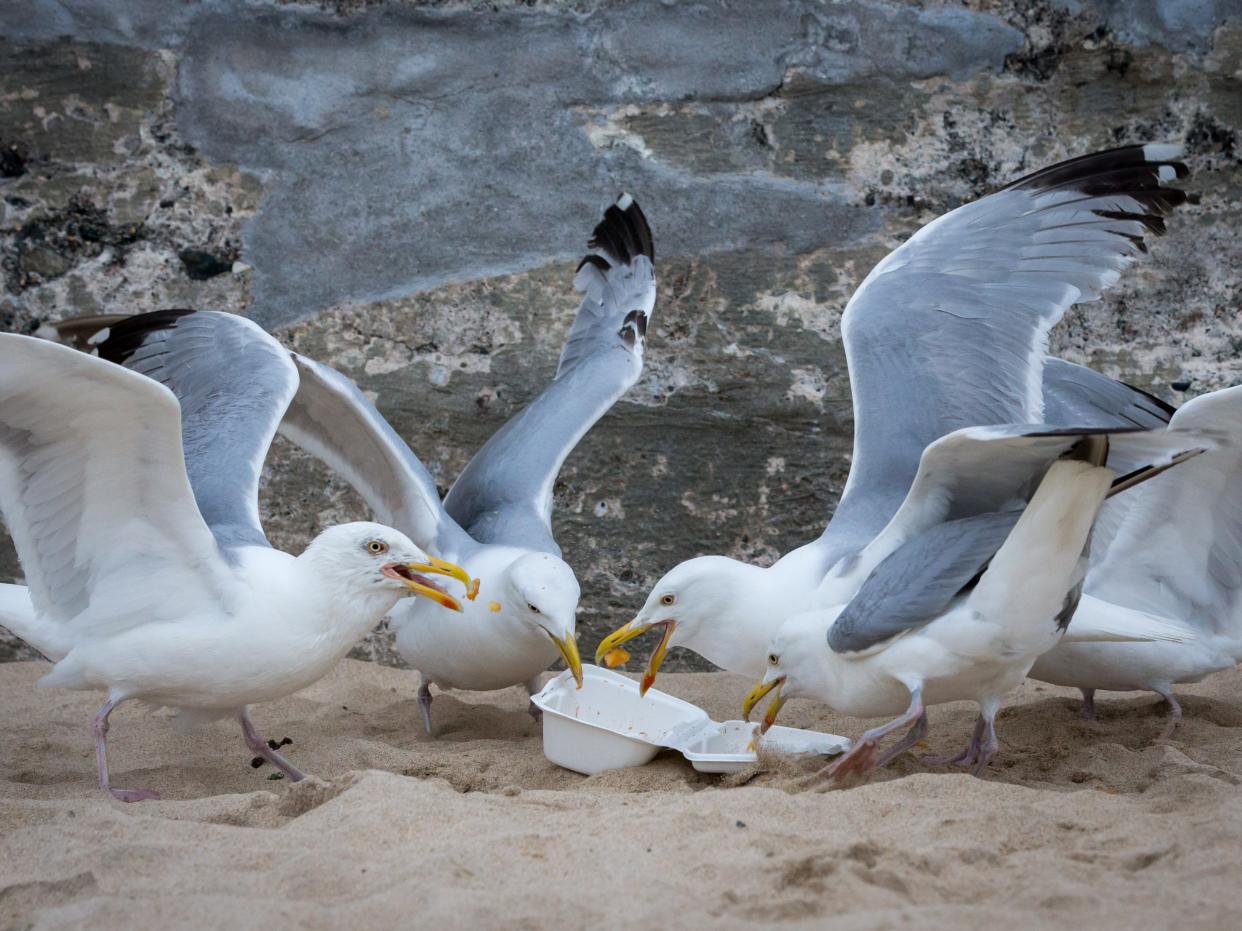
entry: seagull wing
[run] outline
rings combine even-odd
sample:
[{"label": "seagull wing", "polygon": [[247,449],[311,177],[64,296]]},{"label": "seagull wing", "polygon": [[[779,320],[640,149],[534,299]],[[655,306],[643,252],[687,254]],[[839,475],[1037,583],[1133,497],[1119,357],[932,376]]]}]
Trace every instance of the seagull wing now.
[{"label": "seagull wing", "polygon": [[298,388],[298,374],[285,349],[258,325],[237,315],[210,311],[167,310],[132,316],[101,331],[93,340],[100,357],[147,376],[170,388],[180,404],[182,439],[186,468],[199,510],[226,554],[236,546],[270,546],[262,528],[258,505],[259,480],[278,423]]},{"label": "seagull wing", "polygon": [[840,604],[850,599],[877,565],[905,544],[942,523],[1023,507],[1051,464],[1084,440],[1107,437],[1109,464],[1115,455],[1129,466],[1138,462],[1138,467],[1116,480],[1129,488],[1217,443],[1217,433],[1195,429],[1142,431],[1136,428],[1060,427],[1034,424],[975,427],[958,430],[928,445],[908,494],[888,524],[856,555],[841,562],[826,578],[820,591],[826,603]]},{"label": "seagull wing", "polygon": [[575,287],[585,294],[565,345],[554,381],[528,406],[497,431],[467,465],[445,499],[446,508],[477,540],[534,548],[560,555],[551,530],[553,484],[567,456],[590,429],[637,380],[642,370],[645,333],[655,303],[654,250],[650,231],[642,211],[629,195],[622,195],[597,225],[575,279]]},{"label": "seagull wing", "polygon": [[1031,174],[992,194],[942,216],[921,229],[874,268],[847,304],[842,325],[854,402],[855,440],[850,476],[823,542],[838,545],[841,539],[866,541],[884,526],[905,497],[927,444],[957,429],[978,424],[1033,423],[1043,421],[1043,380],[1046,334],[1072,303],[1096,299],[1145,248],[1144,235],[1164,232],[1164,216],[1188,197],[1163,183],[1186,174],[1174,145],[1129,146],[1070,160]]},{"label": "seagull wing", "polygon": [[180,407],[172,392],[149,378],[69,348],[35,338],[2,333],[0,347],[0,508],[20,555],[34,610],[57,630],[47,631],[51,655],[62,654],[79,638],[100,630],[113,630],[180,616],[202,604],[228,611],[234,594],[231,572],[195,502],[182,451]]},{"label": "seagull wing", "polygon": [[1108,377],[1087,367],[1050,357],[1046,361],[1043,373],[1044,422],[1053,425],[1064,425],[1159,428],[1170,422],[1177,408],[1148,393]]},{"label": "seagull wing", "polygon": [[[1166,615],[1242,640],[1242,500],[1236,484],[1242,476],[1242,444],[1223,444],[1117,500],[1124,507],[1118,527],[1105,548],[1095,548],[1086,590],[1095,597],[1158,615]],[[1201,396],[1183,405],[1171,419],[1172,430],[1219,430],[1232,437],[1242,436],[1242,387],[1232,387]]]},{"label": "seagull wing", "polygon": [[475,544],[445,510],[432,477],[422,463],[354,382],[334,369],[295,353],[292,358],[300,375],[300,386],[280,426],[281,433],[332,468],[357,490],[380,521],[403,531],[417,544],[437,554],[453,553],[458,556]]},{"label": "seagull wing", "polygon": [[878,565],[829,628],[828,643],[833,652],[842,653],[862,651],[908,630],[923,626],[938,617],[956,596],[980,574],[1001,546],[1021,515],[1021,510],[980,515],[937,524],[899,547]]}]

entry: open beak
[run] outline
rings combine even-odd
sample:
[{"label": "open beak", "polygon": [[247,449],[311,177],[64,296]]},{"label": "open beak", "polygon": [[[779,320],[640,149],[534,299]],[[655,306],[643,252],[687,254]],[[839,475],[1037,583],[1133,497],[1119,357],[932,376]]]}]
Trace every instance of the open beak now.
[{"label": "open beak", "polygon": [[583,673],[581,660],[575,635],[571,632],[563,638],[559,638],[549,632],[549,636],[553,641],[574,678],[578,689],[583,688]]},{"label": "open beak", "polygon": [[649,659],[646,671],[640,685],[640,695],[644,695],[653,683],[669,648],[669,643],[676,624],[675,620],[669,619],[645,624],[637,624],[633,621],[619,628],[602,640],[596,650],[596,663],[601,662],[604,655],[613,649],[655,627],[664,627],[663,636]]},{"label": "open beak", "polygon": [[763,734],[775,723],[776,717],[785,700],[781,694],[781,690],[786,680],[783,675],[768,681],[759,682],[745,697],[743,707],[744,720],[749,721],[751,712],[758,703],[771,692],[776,692],[764,717],[759,733]]},{"label": "open beak", "polygon": [[449,594],[438,584],[429,578],[423,573],[448,576],[461,580],[469,589],[471,582],[469,575],[460,567],[434,557],[428,557],[428,563],[391,563],[383,567],[382,571],[385,576],[401,580],[412,594],[426,597],[451,610],[459,612],[463,610],[461,603]]}]

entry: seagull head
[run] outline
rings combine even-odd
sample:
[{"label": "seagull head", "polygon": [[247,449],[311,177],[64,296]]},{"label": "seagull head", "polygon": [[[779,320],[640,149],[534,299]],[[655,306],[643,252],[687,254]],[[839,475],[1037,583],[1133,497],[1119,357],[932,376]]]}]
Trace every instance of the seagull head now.
[{"label": "seagull head", "polygon": [[509,565],[503,582],[501,603],[509,615],[531,625],[553,642],[581,689],[583,680],[582,665],[576,639],[576,614],[580,597],[580,586],[571,568],[560,558],[547,553],[532,552],[520,556]]},{"label": "seagull head", "polygon": [[822,611],[810,611],[790,618],[782,624],[769,643],[764,677],[745,697],[743,703],[743,716],[748,721],[755,706],[772,692],[772,697],[760,728],[760,733],[765,733],[774,724],[780,709],[788,698],[814,695],[825,674],[824,665],[830,650],[826,642],[827,630],[835,614]]},{"label": "seagull head", "polygon": [[334,526],[324,531],[311,542],[302,556],[312,562],[320,574],[333,579],[350,588],[370,592],[387,592],[399,595],[411,594],[427,598],[451,610],[462,611],[461,603],[430,576],[447,577],[461,582],[469,591],[472,583],[470,576],[459,566],[429,555],[398,530],[371,522],[356,522]]},{"label": "seagull head", "polygon": [[654,628],[662,629],[662,637],[649,658],[640,689],[643,695],[650,688],[669,649],[676,645],[689,645],[700,636],[720,635],[719,622],[734,599],[732,582],[737,562],[726,557],[713,555],[699,557],[680,563],[663,576],[652,589],[643,606],[633,620],[614,631],[601,641],[596,652],[596,662],[603,660],[606,654],[628,641]]}]

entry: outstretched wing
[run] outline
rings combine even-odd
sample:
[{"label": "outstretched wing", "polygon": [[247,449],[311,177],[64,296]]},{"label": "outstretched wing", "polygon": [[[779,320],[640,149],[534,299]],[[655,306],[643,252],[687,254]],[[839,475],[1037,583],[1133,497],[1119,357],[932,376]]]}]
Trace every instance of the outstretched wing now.
[{"label": "outstretched wing", "polygon": [[568,455],[591,427],[636,382],[641,372],[646,329],[655,302],[654,252],[651,234],[644,215],[630,195],[623,195],[605,213],[588,244],[592,251],[581,261],[574,284],[585,295],[565,345],[554,381],[528,406],[497,431],[467,465],[444,500],[447,510],[478,540],[533,548],[560,555],[551,530],[552,493],[555,479]]},{"label": "outstretched wing", "polygon": [[[1242,444],[1226,444],[1210,450],[1198,458],[1120,498],[1116,504],[1124,506],[1117,529],[1103,547],[1095,547],[1086,590],[1095,597],[1154,614],[1178,618],[1205,629],[1237,638],[1242,650],[1242,493]],[[1242,387],[1232,387],[1195,398],[1177,410],[1170,428],[1220,431],[1233,438],[1242,435]]]},{"label": "outstretched wing", "polygon": [[209,604],[228,612],[233,594],[230,571],[195,503],[182,452],[180,407],[172,392],[149,378],[69,348],[35,338],[0,334],[0,508],[17,548],[35,611],[74,633],[68,639],[99,629],[116,629],[183,615],[189,606]]},{"label": "outstretched wing", "polygon": [[416,544],[436,554],[454,553],[459,556],[474,543],[443,508],[434,481],[421,462],[353,381],[334,369],[295,353],[292,358],[300,375],[300,386],[280,426],[281,433],[332,468],[358,491],[379,520],[406,533]]},{"label": "outstretched wing", "polygon": [[1094,300],[1145,250],[1144,235],[1164,232],[1164,216],[1188,197],[1164,183],[1187,174],[1174,145],[1129,146],[1063,162],[1028,176],[980,200],[954,210],[922,228],[872,270],[847,305],[841,326],[854,393],[855,441],[850,477],[824,540],[829,545],[844,537],[867,540],[882,528],[906,496],[925,446],[955,430],[979,424],[1034,423],[1044,421],[1043,386],[1046,333],[1074,302]]},{"label": "outstretched wing", "polygon": [[259,518],[258,495],[261,471],[277,427],[298,385],[298,377],[285,349],[259,326],[237,315],[208,311],[166,310],[129,317],[101,331],[94,344],[100,357],[156,380],[171,390],[181,406],[182,442],[187,472],[200,512],[222,547],[269,546]]}]

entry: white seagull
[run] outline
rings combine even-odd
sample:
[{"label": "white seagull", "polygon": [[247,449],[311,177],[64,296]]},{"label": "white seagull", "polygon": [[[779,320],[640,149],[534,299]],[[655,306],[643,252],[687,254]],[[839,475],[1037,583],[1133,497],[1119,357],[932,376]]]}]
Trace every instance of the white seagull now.
[{"label": "white seagull", "polygon": [[361,495],[379,518],[401,529],[431,552],[462,566],[481,583],[483,596],[464,605],[464,614],[444,624],[441,614],[407,602],[392,613],[398,651],[422,676],[418,700],[426,731],[433,733],[430,686],[486,691],[522,684],[537,692],[537,677],[560,655],[581,684],[581,665],[575,635],[579,585],[551,533],[553,483],[565,459],[588,430],[635,383],[641,373],[646,329],[655,303],[654,252],[650,230],[640,208],[629,195],[622,195],[597,224],[574,283],[585,294],[566,342],[554,380],[530,405],[512,418],[471,459],[441,504],[434,482],[418,458],[351,381],[330,368],[296,356],[303,383],[282,423],[280,431],[342,475]]},{"label": "white seagull", "polygon": [[[1195,681],[1242,661],[1242,503],[1236,494],[1242,473],[1242,447],[1232,446],[1213,450],[1105,506],[1096,534],[1083,597],[1069,629],[1106,623],[1141,634],[1155,624],[1180,623],[1189,628],[1189,636],[1173,641],[1132,642],[1062,642],[1034,662],[1032,678],[1082,689],[1085,715],[1093,718],[1095,690],[1151,690],[1163,696],[1172,710],[1162,739],[1170,738],[1182,714],[1172,685]],[[1242,386],[1198,396],[1178,410],[1171,420],[1172,428],[1221,430],[1231,436],[1242,436]]]},{"label": "white seagull", "polygon": [[1144,250],[1144,234],[1163,232],[1163,216],[1188,197],[1163,183],[1186,174],[1174,145],[1144,145],[1106,151],[1052,165],[930,222],[879,263],[861,284],[845,308],[841,328],[850,374],[855,426],[853,460],[843,495],[823,535],[763,569],[715,554],[681,562],[656,583],[636,617],[600,642],[596,659],[655,626],[664,632],[648,663],[642,689],[652,683],[668,648],[680,644],[727,670],[761,676],[767,643],[782,621],[813,606],[845,603],[861,581],[852,558],[884,528],[908,492],[925,446],[955,430],[981,424],[1061,423],[1065,425],[1163,427],[1159,401],[1084,367],[1045,356],[1047,333],[1073,303],[1097,299]]},{"label": "white seagull", "polygon": [[257,326],[239,317],[214,315],[228,324],[200,328],[198,315],[148,314],[114,326],[99,352],[156,376],[173,390],[145,375],[42,339],[0,334],[0,509],[17,548],[28,586],[0,586],[0,621],[56,663],[39,685],[108,691],[94,722],[100,786],[125,802],[159,797],[153,790],[115,788],[109,780],[105,747],[109,713],[129,698],[178,709],[184,721],[236,717],[248,747],[297,781],[303,776],[255,731],[248,706],[293,693],[319,679],[404,596],[413,592],[435,601],[437,612],[461,605],[425,575],[449,575],[470,584],[462,569],[427,555],[401,532],[375,523],[352,523],[326,529],[297,557],[272,549],[260,526],[257,497],[261,466],[281,416],[298,386],[297,372],[284,349]]},{"label": "white seagull", "polygon": [[[1069,624],[1080,599],[1087,564],[1089,536],[1099,508],[1109,494],[1129,489],[1215,445],[1210,433],[1178,430],[1127,433],[1034,426],[967,427],[933,443],[924,453],[910,493],[888,526],[855,557],[853,570],[862,581],[846,604],[806,612],[783,623],[769,645],[766,675],[744,700],[745,715],[770,691],[776,693],[762,726],[766,731],[787,696],[810,697],[859,718],[898,714],[892,722],[866,731],[849,752],[826,770],[831,775],[864,774],[912,746],[926,734],[928,705],[971,699],[981,708],[972,742],[954,761],[971,764],[979,776],[998,750],[994,721],[1004,695],[1020,682],[1038,656],[1057,644],[1070,624],[1074,636],[1098,640],[1131,639],[1122,617],[1111,628],[1105,619]],[[1140,635],[1146,639],[1185,636],[1181,624],[1152,622]],[[906,724],[912,730],[877,760],[878,740]],[[1141,465],[1120,475],[1108,466],[1111,451],[1122,461]]]}]

